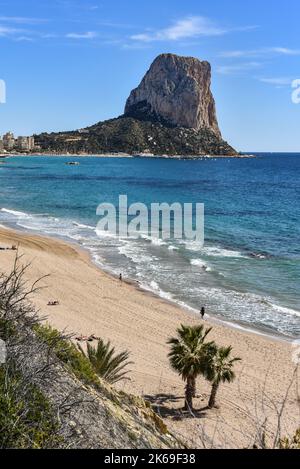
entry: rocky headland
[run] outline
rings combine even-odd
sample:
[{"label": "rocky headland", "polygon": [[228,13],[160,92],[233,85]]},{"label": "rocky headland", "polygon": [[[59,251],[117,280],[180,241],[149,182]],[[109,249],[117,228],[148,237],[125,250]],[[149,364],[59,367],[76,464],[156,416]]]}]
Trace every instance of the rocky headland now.
[{"label": "rocky headland", "polygon": [[211,91],[211,67],[209,63],[192,57],[183,57],[172,54],[162,54],[156,58],[138,87],[131,92],[125,106],[124,114],[117,118],[98,123],[93,126],[69,132],[50,133],[43,133],[34,137],[42,152],[62,154],[100,154],[123,153],[132,155],[187,156],[193,157],[206,155],[225,156],[238,156],[237,152],[222,138],[217,119],[215,101]]}]

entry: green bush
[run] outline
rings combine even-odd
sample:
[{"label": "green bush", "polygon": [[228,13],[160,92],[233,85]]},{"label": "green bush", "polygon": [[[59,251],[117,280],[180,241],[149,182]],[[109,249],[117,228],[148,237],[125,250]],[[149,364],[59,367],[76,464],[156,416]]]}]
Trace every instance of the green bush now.
[{"label": "green bush", "polygon": [[14,448],[18,449],[27,448],[37,449],[56,448],[63,439],[58,436],[59,426],[58,422],[54,416],[49,402],[42,393],[34,386],[30,386],[24,391],[24,384],[19,376],[11,370],[7,370],[6,366],[0,366],[0,448],[5,449],[10,449]]},{"label": "green bush", "polygon": [[7,340],[14,335],[15,335],[16,329],[14,323],[13,325],[13,321],[10,321],[1,317],[0,318],[0,338],[5,341]]},{"label": "green bush", "polygon": [[92,366],[88,358],[81,353],[71,341],[62,338],[59,332],[48,325],[47,326],[39,324],[34,327],[35,332],[39,338],[52,348],[57,357],[72,371],[79,380],[86,384],[97,386],[99,385],[99,379]]}]

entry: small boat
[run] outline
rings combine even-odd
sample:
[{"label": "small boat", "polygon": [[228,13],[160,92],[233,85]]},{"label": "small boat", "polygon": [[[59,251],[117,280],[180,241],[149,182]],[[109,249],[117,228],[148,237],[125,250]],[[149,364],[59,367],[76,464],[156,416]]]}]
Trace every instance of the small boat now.
[{"label": "small boat", "polygon": [[81,165],[80,164],[79,162],[67,162],[66,165],[77,166]]}]

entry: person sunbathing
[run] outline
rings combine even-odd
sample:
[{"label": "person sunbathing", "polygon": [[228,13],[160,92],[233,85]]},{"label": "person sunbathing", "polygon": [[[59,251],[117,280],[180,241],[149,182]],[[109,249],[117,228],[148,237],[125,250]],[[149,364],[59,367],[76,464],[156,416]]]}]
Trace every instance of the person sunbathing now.
[{"label": "person sunbathing", "polygon": [[75,336],[75,340],[79,342],[86,340],[85,339],[83,335],[80,336],[76,337]]},{"label": "person sunbathing", "polygon": [[48,306],[58,306],[60,304],[59,301],[49,301],[48,304]]},{"label": "person sunbathing", "polygon": [[99,342],[100,338],[98,337],[96,337],[93,333],[92,335],[88,337],[89,336],[84,336],[82,335],[75,337],[75,340],[81,342],[83,341],[88,342],[93,342],[94,340],[98,340]]}]

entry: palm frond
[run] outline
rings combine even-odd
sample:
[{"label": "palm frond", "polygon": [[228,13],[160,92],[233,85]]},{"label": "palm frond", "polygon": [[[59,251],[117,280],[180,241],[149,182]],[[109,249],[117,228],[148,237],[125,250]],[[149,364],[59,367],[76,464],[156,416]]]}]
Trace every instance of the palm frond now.
[{"label": "palm frond", "polygon": [[205,341],[208,335],[211,331],[211,328],[205,330],[204,326],[186,326],[182,325],[177,331],[177,337],[168,339],[168,343],[171,347],[169,354],[170,363],[173,369],[180,374],[180,375],[186,382],[189,377],[196,378],[200,373],[204,374],[206,366],[209,361],[208,355],[214,350],[215,346],[214,342],[206,343]]},{"label": "palm frond", "polygon": [[232,347],[229,347],[221,347],[217,348],[216,352],[213,359],[211,363],[211,367],[209,370],[207,377],[211,382],[216,383],[226,382],[230,383],[234,381],[235,377],[235,372],[234,374],[233,368],[235,363],[242,359],[236,357],[231,359]]},{"label": "palm frond", "polygon": [[133,362],[129,361],[130,353],[126,351],[116,354],[114,346],[113,348],[109,340],[106,344],[102,339],[99,339],[96,349],[93,345],[87,343],[87,351],[85,352],[80,345],[78,346],[80,351],[87,356],[97,374],[111,384],[114,384],[124,379],[129,379],[125,376],[131,371],[126,369],[127,366],[133,364]]}]

